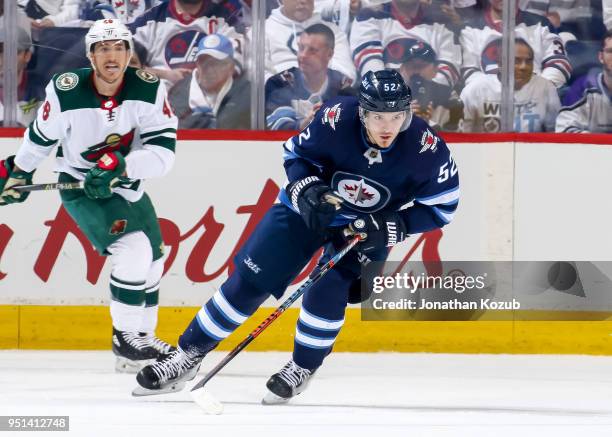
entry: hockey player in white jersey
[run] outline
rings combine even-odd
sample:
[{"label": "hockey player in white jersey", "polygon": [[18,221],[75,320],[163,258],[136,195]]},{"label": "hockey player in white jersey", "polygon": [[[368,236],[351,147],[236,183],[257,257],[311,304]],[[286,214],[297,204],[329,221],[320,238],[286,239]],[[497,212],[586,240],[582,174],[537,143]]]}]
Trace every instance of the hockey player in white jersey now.
[{"label": "hockey player in white jersey", "polygon": [[148,195],[143,191],[142,180],[164,176],[173,167],[177,120],[167,103],[165,89],[157,77],[142,70],[127,67],[132,52],[132,34],[119,20],[108,19],[95,22],[86,35],[86,50],[92,67],[55,75],[47,87],[45,100],[35,119],[25,133],[22,144],[16,155],[0,162],[0,205],[26,201],[28,193],[15,190],[16,186],[30,184],[35,170],[57,145],[55,172],[59,173],[59,182],[84,181],[84,190],[66,190],[61,192],[62,204],[98,252],[109,257],[112,266],[110,281],[111,300],[110,309],[113,327],[112,348],[117,357],[116,370],[121,371],[135,371],[143,365],[171,352],[174,348],[155,336],[157,320],[159,285],[163,270],[163,242],[155,211]]},{"label": "hockey player in white jersey", "polygon": [[[534,66],[534,58],[532,48],[524,41],[518,38],[515,42],[515,60],[514,77],[515,81],[514,98],[514,132],[531,132],[554,131],[555,119],[560,107],[560,101],[555,86],[549,81],[533,74]],[[500,132],[501,98],[502,88],[499,76],[495,74],[481,74],[478,80],[471,81],[462,91],[461,98],[464,104],[463,132]]]},{"label": "hockey player in white jersey", "polygon": [[354,21],[350,37],[350,43],[354,62],[361,76],[369,71],[377,71],[387,68],[398,69],[401,64],[392,60],[401,58],[401,54],[395,52],[413,44],[405,41],[409,39],[415,43],[421,41],[432,47],[437,59],[437,73],[434,82],[451,87],[455,85],[459,77],[459,68],[461,64],[461,51],[460,46],[454,43],[453,33],[443,24],[435,22],[428,14],[428,9],[418,0],[394,0],[376,9],[363,9]]},{"label": "hockey player in white jersey", "polygon": [[[497,74],[499,67],[499,60],[501,53],[502,23],[501,19],[504,0],[488,0],[487,6],[481,15],[474,19],[470,20],[460,34],[460,42],[463,52],[462,74],[467,84],[473,79],[481,76],[475,73]],[[572,70],[561,38],[550,30],[550,24],[546,18],[517,9],[516,19],[515,36],[527,42],[533,51],[534,55],[534,69],[535,73],[550,81],[558,88],[562,86],[569,80]]]}]

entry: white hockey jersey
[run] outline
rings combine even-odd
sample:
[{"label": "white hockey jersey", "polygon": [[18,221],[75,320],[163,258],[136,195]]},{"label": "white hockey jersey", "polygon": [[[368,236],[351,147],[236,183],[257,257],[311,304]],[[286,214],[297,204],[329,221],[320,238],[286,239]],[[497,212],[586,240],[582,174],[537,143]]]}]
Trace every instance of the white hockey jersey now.
[{"label": "white hockey jersey", "polygon": [[87,20],[108,19],[118,19],[125,24],[133,22],[137,18],[153,7],[161,3],[161,0],[83,0],[82,7],[81,17]]},{"label": "white hockey jersey", "polygon": [[378,71],[384,68],[399,68],[400,64],[394,62],[394,58],[402,57],[395,53],[394,47],[402,48],[407,44],[392,44],[396,41],[410,39],[427,43],[432,47],[436,54],[438,65],[438,72],[434,80],[438,84],[453,86],[459,78],[459,68],[461,64],[461,51],[460,46],[454,43],[453,33],[442,24],[435,23],[422,12],[413,20],[409,23],[403,22],[393,3],[387,3],[376,9],[362,9],[353,23],[350,38],[350,42],[353,59],[361,76],[369,71]]},{"label": "white hockey jersey", "polygon": [[[562,86],[568,81],[572,70],[571,65],[567,57],[563,43],[559,36],[551,32],[545,24],[545,19],[535,14],[519,11],[516,18],[515,37],[523,40],[532,48],[534,55],[534,72],[551,81],[558,87]],[[471,75],[477,71],[494,74],[499,71],[499,59],[501,55],[501,23],[494,23],[488,10],[479,17],[466,25],[460,35],[460,42],[463,52],[463,59],[462,72],[467,84],[471,79]]]},{"label": "white hockey jersey", "polygon": [[142,61],[144,65],[153,68],[167,69],[182,68],[195,68],[198,42],[210,33],[220,33],[231,39],[234,46],[234,57],[241,71],[244,64],[244,47],[245,41],[243,35],[238,32],[240,30],[241,6],[237,0],[227,0],[220,3],[209,1],[204,2],[204,6],[196,18],[187,18],[177,12],[173,1],[163,3],[151,9],[128,26],[134,35],[134,40],[147,50],[147,57]]},{"label": "white hockey jersey", "polygon": [[266,79],[276,74],[297,66],[297,40],[300,33],[309,26],[318,23],[323,23],[331,29],[335,36],[335,43],[334,54],[329,64],[328,68],[338,71],[353,81],[356,79],[355,69],[350,54],[348,40],[346,34],[333,23],[324,21],[319,14],[315,14],[309,19],[303,22],[299,22],[292,20],[281,13],[279,8],[275,8],[265,22],[265,57]]},{"label": "white hockey jersey", "polygon": [[[554,131],[555,119],[561,105],[555,86],[547,79],[534,75],[530,81],[519,90],[514,92],[514,132],[531,132]],[[461,99],[464,104],[463,132],[499,132],[501,125],[500,119],[501,111],[501,82],[496,75],[490,74],[476,73],[473,80],[462,90]]]},{"label": "white hockey jersey", "polygon": [[143,189],[140,180],[163,176],[169,171],[173,164],[176,138],[177,120],[167,102],[165,89],[157,77],[142,70],[127,68],[123,85],[113,98],[102,97],[96,92],[91,78],[92,70],[87,68],[56,75],[47,86],[45,101],[38,111],[36,119],[26,131],[23,142],[15,158],[15,164],[27,171],[33,171],[52,151],[58,144],[55,171],[67,173],[79,180],[83,180],[88,170],[95,166],[97,160],[106,153],[118,151],[126,157],[126,172],[131,181],[113,190],[130,201],[137,201],[142,195]]},{"label": "white hockey jersey", "polygon": [[571,106],[562,108],[558,116],[556,123],[556,132],[585,133],[612,133],[612,93],[607,89],[603,83],[603,73],[601,73],[598,78],[597,88],[590,88],[586,90],[583,98]]}]

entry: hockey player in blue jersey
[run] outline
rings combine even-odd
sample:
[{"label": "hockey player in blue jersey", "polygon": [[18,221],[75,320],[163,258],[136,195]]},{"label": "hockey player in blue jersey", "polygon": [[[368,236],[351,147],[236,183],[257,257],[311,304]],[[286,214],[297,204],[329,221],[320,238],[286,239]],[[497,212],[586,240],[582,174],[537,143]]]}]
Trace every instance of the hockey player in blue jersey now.
[{"label": "hockey player in blue jersey", "polygon": [[321,246],[325,248],[321,263],[326,262],[344,242],[346,231],[363,233],[367,237],[319,281],[305,292],[297,325],[292,359],[267,381],[268,393],[262,402],[269,404],[285,402],[305,389],[308,381],[329,353],[342,326],[347,303],[361,302],[362,297],[358,286],[362,262],[385,260],[391,247],[409,236],[442,227],[451,221],[458,204],[459,194],[457,167],[445,143],[419,117],[413,117],[410,108],[411,94],[400,75],[394,69],[367,73],[361,82],[359,96],[339,98],[326,103],[302,132],[288,140],[284,146],[284,161],[288,182],[279,196],[280,202],[272,206],[235,258],[235,271],[198,313],[179,339],[179,347],[169,357],[142,369],[136,378],[140,386],[134,391],[135,395],[157,394],[181,389],[187,380],[194,378],[203,357],[236,329],[271,295],[280,298],[287,287]]}]

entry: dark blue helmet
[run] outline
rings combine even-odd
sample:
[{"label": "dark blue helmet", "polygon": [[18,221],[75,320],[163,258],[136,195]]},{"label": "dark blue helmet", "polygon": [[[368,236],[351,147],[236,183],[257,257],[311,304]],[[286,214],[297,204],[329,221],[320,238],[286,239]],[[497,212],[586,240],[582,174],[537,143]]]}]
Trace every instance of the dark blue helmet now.
[{"label": "dark blue helmet", "polygon": [[365,74],[362,79],[359,92],[359,106],[365,110],[376,112],[389,112],[410,111],[411,93],[410,89],[405,83],[398,71],[391,69],[386,69],[375,72],[370,71]]}]

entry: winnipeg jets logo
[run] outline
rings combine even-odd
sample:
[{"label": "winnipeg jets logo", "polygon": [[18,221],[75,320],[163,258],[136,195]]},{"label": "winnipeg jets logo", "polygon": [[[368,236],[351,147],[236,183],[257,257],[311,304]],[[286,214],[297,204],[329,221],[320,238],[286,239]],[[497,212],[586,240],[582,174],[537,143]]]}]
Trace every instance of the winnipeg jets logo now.
[{"label": "winnipeg jets logo", "polygon": [[421,140],[421,144],[422,146],[419,152],[419,154],[424,152],[430,149],[434,154],[437,150],[438,137],[434,135],[431,131],[427,130],[423,134]]},{"label": "winnipeg jets logo", "polygon": [[332,190],[344,200],[343,209],[367,213],[375,212],[385,207],[389,202],[391,195],[390,190],[383,184],[367,177],[361,175],[338,171],[332,177],[331,184]]},{"label": "winnipeg jets logo", "polygon": [[369,185],[362,179],[357,181],[353,180],[345,180],[340,182],[338,189],[340,194],[344,199],[357,206],[363,206],[368,207],[377,204],[380,199],[380,193],[374,187]]},{"label": "winnipeg jets logo", "polygon": [[196,58],[198,42],[207,35],[205,33],[194,30],[186,30],[186,31],[175,34],[169,39],[164,48],[164,54],[166,62],[172,69],[181,68],[194,68]]},{"label": "winnipeg jets logo", "polygon": [[335,129],[336,123],[339,122],[341,112],[342,108],[340,106],[340,102],[332,107],[325,108],[322,119],[322,124],[328,123],[334,131]]}]

